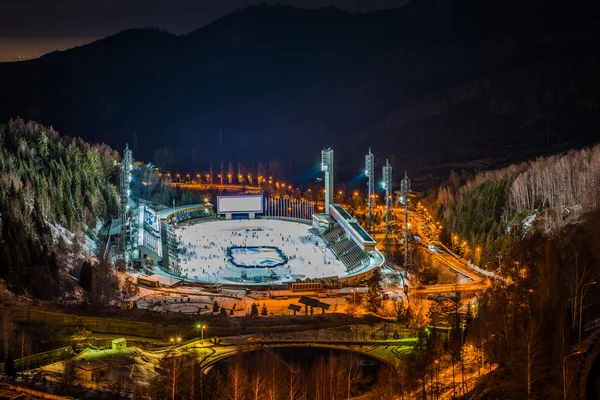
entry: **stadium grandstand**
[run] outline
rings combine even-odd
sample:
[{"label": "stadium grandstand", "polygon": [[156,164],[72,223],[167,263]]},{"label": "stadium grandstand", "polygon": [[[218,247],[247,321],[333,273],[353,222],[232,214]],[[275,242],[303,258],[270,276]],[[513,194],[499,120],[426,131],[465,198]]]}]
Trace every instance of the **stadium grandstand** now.
[{"label": "stadium grandstand", "polygon": [[384,258],[379,251],[375,248],[376,242],[357,222],[341,205],[335,204],[331,204],[329,211],[329,215],[321,214],[315,214],[313,217],[313,228],[318,231],[327,245],[340,261],[346,266],[348,274],[352,275],[360,271],[368,270],[383,265]]},{"label": "stadium grandstand", "polygon": [[[281,199],[257,201],[255,196],[222,198],[216,213],[222,218],[203,218],[214,214],[211,204],[199,204],[154,211],[146,205],[140,208],[139,229],[140,234],[139,247],[147,272],[177,276],[189,282],[251,286],[260,285],[296,291],[321,290],[346,284],[353,285],[369,277],[374,269],[383,266],[384,258],[375,247],[376,242],[365,232],[351,215],[339,205],[330,203],[329,214],[310,214],[310,204],[299,203],[299,211],[294,211],[294,203],[279,205]],[[268,205],[260,215],[250,215],[263,203]],[[266,211],[274,207],[273,213]]]},{"label": "stadium grandstand", "polygon": [[215,207],[209,203],[181,206],[155,211],[147,204],[139,205],[134,221],[133,259],[145,273],[169,277],[176,276],[185,282],[236,287],[257,287],[306,293],[357,284],[371,276],[374,270],[384,265],[384,256],[377,250],[375,241],[341,205],[333,203],[333,149],[322,150],[321,170],[325,173],[325,206],[321,214],[315,213],[316,202],[284,196],[265,196],[261,194],[229,194],[216,197]]},{"label": "stadium grandstand", "polygon": [[137,231],[138,263],[143,263],[147,269],[155,265],[163,267],[168,273],[178,273],[179,267],[178,247],[177,238],[173,226],[175,226],[180,222],[194,218],[209,217],[213,215],[213,205],[209,203],[199,204],[187,205],[156,211],[145,204],[139,206],[138,217],[139,218]]},{"label": "stadium grandstand", "polygon": [[186,205],[162,210],[158,212],[158,216],[162,222],[173,224],[194,218],[209,217],[213,215],[213,205],[209,203],[200,204]]}]

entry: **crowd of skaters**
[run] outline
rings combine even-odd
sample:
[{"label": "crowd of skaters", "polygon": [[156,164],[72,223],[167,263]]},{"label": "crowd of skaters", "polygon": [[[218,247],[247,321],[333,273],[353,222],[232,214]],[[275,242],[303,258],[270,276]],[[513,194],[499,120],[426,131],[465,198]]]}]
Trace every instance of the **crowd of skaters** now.
[{"label": "crowd of skaters", "polygon": [[[290,275],[297,273],[304,274],[311,277],[321,277],[334,275],[344,271],[344,267],[326,247],[324,242],[308,232],[308,229],[301,234],[276,231],[267,227],[237,227],[233,229],[222,229],[218,230],[206,229],[213,222],[193,225],[180,228],[178,249],[181,262],[180,266],[183,274],[186,278],[191,278],[200,280],[224,278],[229,276],[241,275],[241,271],[233,271],[234,266],[230,263],[226,254],[229,247],[274,246],[280,249],[287,257],[289,261],[286,265],[278,268],[278,272]],[[268,276],[273,272],[265,272]],[[234,223],[242,221],[229,221]]]}]

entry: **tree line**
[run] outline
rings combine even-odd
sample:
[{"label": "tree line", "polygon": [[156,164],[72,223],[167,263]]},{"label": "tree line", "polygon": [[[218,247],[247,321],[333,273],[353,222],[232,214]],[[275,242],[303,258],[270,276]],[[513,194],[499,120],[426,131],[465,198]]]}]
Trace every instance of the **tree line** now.
[{"label": "tree line", "polygon": [[[585,339],[597,329],[594,322],[600,316],[599,295],[597,285],[600,248],[597,241],[600,216],[598,205],[600,170],[600,146],[543,158],[470,177],[453,173],[447,183],[439,190],[437,198],[438,216],[444,223],[442,240],[464,257],[497,272],[502,277],[480,296],[477,312],[471,324],[471,333],[467,342],[482,353],[482,359],[498,368],[486,379],[504,382],[494,387],[495,398],[573,398],[578,395],[578,365],[585,354]],[[482,386],[474,389],[482,394],[486,389]],[[580,336],[583,343],[579,354]]]},{"label": "tree line", "polygon": [[435,202],[437,206],[437,216],[444,224],[440,238],[460,254],[480,265],[491,268],[498,265],[497,257],[507,253],[511,237],[522,237],[533,224],[547,231],[555,230],[585,214],[596,210],[600,204],[600,145],[593,147],[538,159],[499,170],[483,172],[473,176],[452,172],[447,182],[439,188]]},{"label": "tree line", "polygon": [[61,263],[60,257],[57,253],[57,247],[65,246],[62,230],[82,232],[86,227],[94,228],[97,221],[118,214],[115,186],[118,169],[115,162],[120,158],[116,152],[104,144],[92,145],[82,140],[61,136],[54,130],[36,123],[15,119],[4,125],[0,125],[0,212],[1,216],[0,275],[14,292],[30,290],[35,297],[50,298],[58,293]]}]

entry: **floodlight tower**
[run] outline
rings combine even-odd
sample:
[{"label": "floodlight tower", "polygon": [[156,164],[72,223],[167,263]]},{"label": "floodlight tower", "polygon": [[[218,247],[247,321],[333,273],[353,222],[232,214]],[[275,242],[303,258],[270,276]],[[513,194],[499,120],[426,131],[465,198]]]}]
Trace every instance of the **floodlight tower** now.
[{"label": "floodlight tower", "polygon": [[322,150],[322,158],[321,169],[324,173],[325,197],[325,214],[329,214],[329,208],[330,204],[333,204],[334,186],[334,165],[333,150],[329,148]]},{"label": "floodlight tower", "polygon": [[372,201],[374,193],[374,156],[371,152],[371,148],[365,157],[365,174],[368,179],[368,209],[367,211],[368,215],[367,230],[370,232],[372,228],[372,220],[373,208]]},{"label": "floodlight tower", "polygon": [[127,232],[127,223],[129,212],[130,184],[132,177],[131,173],[133,169],[133,161],[132,152],[126,143],[126,145],[123,156],[123,160],[121,168],[120,191],[120,207],[121,231],[121,237],[119,243],[119,250],[121,253],[126,266],[127,264],[127,256],[126,258],[127,248],[126,238]]},{"label": "floodlight tower", "polygon": [[405,170],[405,176],[401,182],[401,186],[400,203],[404,205],[405,230],[404,233],[404,245],[405,249],[404,260],[404,265],[405,271],[409,267],[410,263],[409,244],[409,215],[408,211],[409,205],[410,185],[411,185],[410,181]]},{"label": "floodlight tower", "polygon": [[392,167],[386,158],[386,164],[382,168],[382,186],[385,191],[385,208],[386,206],[385,215],[385,249],[384,254],[387,261],[388,256],[389,240],[388,242],[389,228],[389,221],[390,199],[390,193],[392,193]]}]

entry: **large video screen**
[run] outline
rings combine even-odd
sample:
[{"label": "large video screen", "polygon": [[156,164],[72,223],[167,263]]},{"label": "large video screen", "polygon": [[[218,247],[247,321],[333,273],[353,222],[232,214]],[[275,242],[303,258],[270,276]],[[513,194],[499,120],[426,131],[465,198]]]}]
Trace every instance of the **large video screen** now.
[{"label": "large video screen", "polygon": [[217,214],[232,214],[255,213],[263,213],[263,195],[248,195],[246,196],[217,196]]}]

